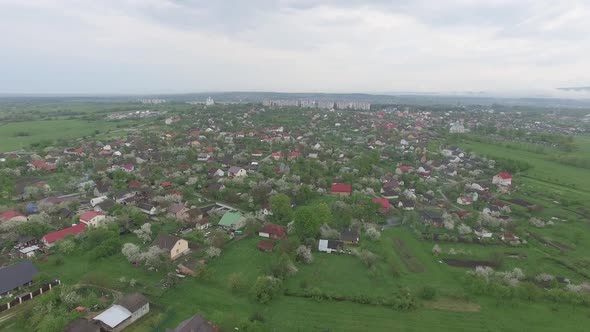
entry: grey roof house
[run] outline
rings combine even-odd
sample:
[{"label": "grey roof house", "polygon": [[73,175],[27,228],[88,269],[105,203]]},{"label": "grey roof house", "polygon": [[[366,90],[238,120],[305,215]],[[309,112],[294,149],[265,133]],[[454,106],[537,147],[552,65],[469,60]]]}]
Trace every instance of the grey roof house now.
[{"label": "grey roof house", "polygon": [[23,261],[18,263],[4,267],[0,268],[0,297],[4,296],[9,292],[24,286],[29,286],[32,282],[34,277],[39,273],[36,267],[29,261]]}]

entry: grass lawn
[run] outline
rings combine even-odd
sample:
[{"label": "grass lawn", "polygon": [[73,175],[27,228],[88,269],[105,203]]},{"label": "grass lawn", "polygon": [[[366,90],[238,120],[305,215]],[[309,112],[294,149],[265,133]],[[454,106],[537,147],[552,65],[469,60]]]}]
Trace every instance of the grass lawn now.
[{"label": "grass lawn", "polygon": [[[132,125],[131,121],[121,122],[95,121],[75,120],[48,120],[46,121],[36,121],[16,122],[0,124],[0,152],[5,152],[25,148],[32,144],[47,140],[53,141],[60,139],[73,139],[94,134],[96,130],[103,132],[107,130],[116,130],[117,125]],[[18,133],[26,133],[28,136],[17,136]]]}]

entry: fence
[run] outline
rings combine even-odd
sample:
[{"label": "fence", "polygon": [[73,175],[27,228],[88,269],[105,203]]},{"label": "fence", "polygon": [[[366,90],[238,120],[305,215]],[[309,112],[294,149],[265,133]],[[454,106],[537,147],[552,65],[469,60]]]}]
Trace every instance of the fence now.
[{"label": "fence", "polygon": [[7,303],[0,305],[0,313],[10,309],[16,306],[34,298],[35,297],[43,294],[51,290],[55,286],[61,285],[61,280],[55,280],[49,283],[44,284],[38,289],[16,296],[14,299]]}]

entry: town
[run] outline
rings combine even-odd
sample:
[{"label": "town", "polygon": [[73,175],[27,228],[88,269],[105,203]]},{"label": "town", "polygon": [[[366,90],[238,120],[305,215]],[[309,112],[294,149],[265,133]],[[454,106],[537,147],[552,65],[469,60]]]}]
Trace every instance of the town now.
[{"label": "town", "polygon": [[[364,100],[273,98],[252,102],[229,102],[215,98],[178,100],[148,97],[123,102],[105,99],[91,105],[98,113],[75,112],[81,102],[23,100],[23,112],[15,113],[20,101],[0,102],[1,130],[0,157],[0,329],[10,331],[354,331],[367,330],[390,331],[391,321],[403,322],[415,330],[424,330],[450,313],[456,330],[521,330],[528,328],[575,330],[590,323],[588,313],[590,305],[589,223],[590,109],[487,104],[381,104]],[[23,129],[28,111],[54,132],[75,125],[80,132],[66,139]],[[566,314],[571,323],[557,318]]]}]

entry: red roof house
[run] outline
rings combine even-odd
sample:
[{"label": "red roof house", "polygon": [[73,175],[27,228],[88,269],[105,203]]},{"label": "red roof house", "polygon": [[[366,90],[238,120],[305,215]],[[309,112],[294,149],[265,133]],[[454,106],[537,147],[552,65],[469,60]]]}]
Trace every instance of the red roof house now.
[{"label": "red roof house", "polygon": [[80,215],[79,220],[82,223],[87,225],[98,226],[98,225],[101,221],[105,219],[106,215],[102,212],[96,211],[88,211]]},{"label": "red roof house", "polygon": [[257,247],[260,250],[266,252],[272,252],[272,251],[274,247],[274,242],[271,240],[262,240],[258,242]]},{"label": "red roof house", "polygon": [[384,213],[385,212],[389,210],[391,206],[389,200],[388,200],[384,198],[374,198],[373,201],[375,203],[381,205],[381,209]]},{"label": "red roof house", "polygon": [[331,187],[331,193],[337,195],[350,195],[352,191],[352,185],[348,184],[337,183],[333,183]]},{"label": "red roof house", "polygon": [[11,210],[4,212],[0,214],[0,220],[3,221],[26,221],[27,217],[23,214],[17,211]]},{"label": "red roof house", "polygon": [[259,236],[270,238],[278,240],[283,238],[286,234],[284,227],[274,224],[267,224],[259,231]]},{"label": "red roof house", "polygon": [[55,242],[60,240],[71,234],[76,235],[82,233],[86,229],[86,225],[82,223],[48,234],[42,237],[42,241],[46,246],[51,247]]}]

